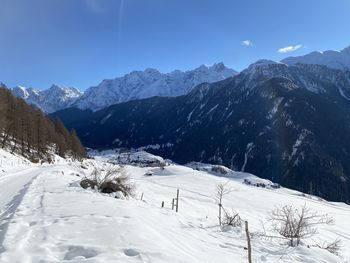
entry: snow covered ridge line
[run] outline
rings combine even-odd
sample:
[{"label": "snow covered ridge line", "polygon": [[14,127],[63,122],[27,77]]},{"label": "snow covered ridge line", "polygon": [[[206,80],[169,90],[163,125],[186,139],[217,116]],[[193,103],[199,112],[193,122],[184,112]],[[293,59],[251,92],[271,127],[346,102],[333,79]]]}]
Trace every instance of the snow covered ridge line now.
[{"label": "snow covered ridge line", "polygon": [[294,65],[298,63],[305,64],[313,64],[324,65],[330,68],[338,69],[343,70],[350,70],[350,46],[340,51],[330,50],[322,52],[316,51],[317,52],[312,52],[303,56],[293,57],[288,57],[282,60],[281,62],[291,65]]},{"label": "snow covered ridge line", "polygon": [[[345,263],[350,259],[350,226],[346,223],[350,214],[349,206],[306,198],[293,191],[283,188],[272,190],[250,186],[242,183],[241,179],[218,176],[183,166],[174,164],[164,167],[143,167],[126,165],[122,168],[136,186],[135,198],[117,199],[112,195],[82,188],[79,183],[84,176],[90,176],[94,170],[107,171],[109,167],[120,168],[120,165],[112,165],[109,160],[115,160],[118,154],[110,151],[81,162],[68,162],[63,159],[54,165],[37,165],[31,164],[24,167],[6,167],[6,174],[0,178],[0,213],[11,208],[12,216],[1,217],[0,230],[0,263],[45,262],[141,262],[198,263],[209,262],[226,263],[230,262],[247,263],[247,241],[243,222],[248,220],[253,262],[315,263],[324,262]],[[310,226],[315,220],[309,220],[306,228],[291,240],[267,219],[273,216],[274,220],[284,211],[291,215],[296,215],[306,206],[310,210],[305,210],[305,215],[310,215],[310,211],[317,211],[316,215],[325,221],[329,216],[334,218],[334,225],[323,224],[315,226],[319,233],[307,237],[303,234],[312,232]],[[222,210],[221,227],[218,218],[218,186],[223,186],[224,191],[220,202]],[[178,213],[172,210],[172,198],[176,197],[176,189],[179,189],[179,208]],[[334,240],[341,238],[341,251],[337,250]],[[296,217],[291,217],[292,226],[299,222]],[[12,155],[0,150],[0,157],[5,153],[10,159]],[[153,172],[152,176],[145,176],[151,169]],[[296,212],[290,213],[291,203]],[[260,223],[264,221],[264,229]]]},{"label": "snow covered ridge line", "polygon": [[165,148],[170,148],[174,146],[174,144],[169,142],[168,143],[158,144],[149,145],[137,148],[140,150],[156,149]]},{"label": "snow covered ridge line", "polygon": [[11,89],[12,94],[25,100],[29,104],[33,105],[37,107],[43,111],[49,113],[64,109],[69,107],[84,93],[73,87],[67,87],[53,84],[49,89],[43,90],[36,89],[32,88],[28,88],[19,86]]},{"label": "snow covered ridge line", "polygon": [[185,71],[176,70],[169,73],[162,73],[155,69],[149,68],[143,71],[134,71],[119,78],[103,80],[98,86],[90,88],[72,105],[81,109],[90,109],[94,111],[104,108],[111,105],[137,99],[142,99],[156,96],[165,97],[173,97],[183,95],[189,92],[196,86],[206,82],[210,83],[215,82],[234,76],[237,72],[228,68],[222,63],[218,63],[211,66],[203,65],[193,70]]},{"label": "snow covered ridge line", "polygon": [[89,88],[84,92],[72,87],[68,87],[57,85],[52,85],[49,89],[43,90],[32,88],[28,88],[19,86],[11,89],[12,93],[17,96],[36,106],[45,112],[52,113],[70,107],[77,107],[81,109],[90,109],[94,111],[107,107],[114,104],[128,101],[156,96],[170,97],[184,95],[197,85],[206,82],[210,83],[222,80],[235,75],[237,72],[227,67],[222,63],[218,63],[211,66],[203,65],[195,69],[186,71],[175,70],[169,73],[162,73],[155,69],[149,68],[143,71],[133,71],[123,76],[113,79],[107,79],[102,81],[99,85]]},{"label": "snow covered ridge line", "polygon": [[104,160],[108,160],[109,163],[116,164],[133,165],[141,167],[163,167],[173,162],[169,160],[164,160],[161,156],[156,156],[147,152],[142,149],[130,149],[119,148],[114,149],[102,151],[90,150],[88,154],[93,157],[100,157],[102,156]]}]

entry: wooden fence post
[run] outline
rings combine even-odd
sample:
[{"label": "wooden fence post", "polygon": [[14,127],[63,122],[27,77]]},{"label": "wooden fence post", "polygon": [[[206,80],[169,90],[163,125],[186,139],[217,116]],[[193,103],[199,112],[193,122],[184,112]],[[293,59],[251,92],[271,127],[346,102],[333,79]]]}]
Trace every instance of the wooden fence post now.
[{"label": "wooden fence post", "polygon": [[176,212],[178,212],[179,196],[179,189],[177,189],[177,193],[176,202]]},{"label": "wooden fence post", "polygon": [[251,244],[249,231],[248,226],[248,221],[245,221],[245,230],[247,238],[248,250],[248,262],[251,263],[252,263],[251,248]]},{"label": "wooden fence post", "polygon": [[144,193],[142,191],[141,198],[141,202],[143,199],[143,197]]},{"label": "wooden fence post", "polygon": [[164,201],[162,201],[161,207],[164,208]]},{"label": "wooden fence post", "polygon": [[175,203],[175,199],[173,197],[172,202],[172,210],[174,210]]}]

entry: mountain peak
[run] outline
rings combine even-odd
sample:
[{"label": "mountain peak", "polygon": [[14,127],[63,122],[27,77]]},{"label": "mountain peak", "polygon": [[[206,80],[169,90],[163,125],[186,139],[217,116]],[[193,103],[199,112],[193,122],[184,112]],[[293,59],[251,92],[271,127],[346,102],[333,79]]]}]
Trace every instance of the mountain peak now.
[{"label": "mountain peak", "polygon": [[228,68],[224,65],[224,63],[222,62],[218,62],[220,63],[215,63],[215,64],[211,66],[211,70],[212,69],[219,72],[224,70]]},{"label": "mountain peak", "polygon": [[44,112],[51,113],[64,108],[70,107],[82,94],[82,92],[75,88],[67,87],[55,84],[53,84],[49,89],[43,90],[36,89],[32,88],[27,88],[22,86],[18,86],[11,89],[12,94],[17,97],[24,99],[28,103],[34,105],[39,108]]},{"label": "mountain peak", "polygon": [[157,69],[153,68],[146,68],[144,71],[145,73],[150,74],[161,74]]},{"label": "mountain peak", "polygon": [[15,89],[23,91],[26,91],[28,89],[26,87],[19,85],[14,88]]},{"label": "mountain peak", "polygon": [[209,66],[204,64],[192,70],[185,71],[175,70],[169,73],[161,73],[156,69],[148,68],[143,71],[134,71],[130,73],[112,80],[106,80],[100,83],[98,86],[87,89],[83,96],[74,105],[81,109],[87,109],[98,110],[114,104],[136,99],[142,99],[157,96],[173,97],[183,95],[188,93],[196,86],[203,83],[210,83],[222,80],[237,74],[234,70],[227,68],[222,62]]},{"label": "mountain peak", "polygon": [[271,60],[265,59],[261,59],[252,64],[253,65],[271,65],[271,64],[273,65],[280,64],[278,65],[282,64],[283,64],[283,63]]},{"label": "mountain peak", "polygon": [[201,65],[193,71],[197,71],[201,70],[202,71],[207,70],[211,67],[206,64],[203,64]]},{"label": "mountain peak", "polygon": [[302,64],[315,64],[322,65],[326,66],[330,68],[344,70],[350,70],[350,46],[349,46],[340,51],[333,50],[329,50],[322,52],[312,52],[308,54],[302,56],[292,57],[288,57],[280,61],[289,65]]},{"label": "mountain peak", "polygon": [[61,85],[56,84],[52,84],[50,88],[48,89],[51,90],[55,90],[63,92],[73,92],[79,94],[83,94],[83,92],[78,89],[74,87],[68,87]]},{"label": "mountain peak", "polygon": [[68,88],[65,87],[57,84],[52,84],[50,88],[47,90],[56,91],[63,91]]},{"label": "mountain peak", "polygon": [[258,70],[259,71],[266,69],[270,69],[270,68],[282,66],[282,67],[286,67],[287,65],[283,63],[270,60],[265,59],[261,59],[250,65],[249,66],[246,70],[242,71],[245,73],[250,73],[254,72]]},{"label": "mountain peak", "polygon": [[217,63],[212,64],[214,65],[203,64],[198,67],[199,68],[194,69],[194,71],[213,71],[220,72],[228,69],[231,70],[228,67],[227,68],[223,62],[219,62]]}]

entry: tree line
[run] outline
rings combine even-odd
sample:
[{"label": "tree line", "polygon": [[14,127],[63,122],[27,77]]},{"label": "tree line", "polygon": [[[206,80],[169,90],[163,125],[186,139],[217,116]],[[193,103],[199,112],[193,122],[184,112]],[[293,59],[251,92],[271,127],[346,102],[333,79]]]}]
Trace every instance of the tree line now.
[{"label": "tree line", "polygon": [[69,157],[80,160],[86,156],[86,152],[74,130],[68,131],[60,120],[53,120],[48,117],[40,110],[27,104],[23,99],[13,96],[9,90],[5,86],[0,86],[0,148],[9,148],[12,153],[16,152],[34,161],[44,160],[51,161],[51,157],[54,153],[64,158]]}]

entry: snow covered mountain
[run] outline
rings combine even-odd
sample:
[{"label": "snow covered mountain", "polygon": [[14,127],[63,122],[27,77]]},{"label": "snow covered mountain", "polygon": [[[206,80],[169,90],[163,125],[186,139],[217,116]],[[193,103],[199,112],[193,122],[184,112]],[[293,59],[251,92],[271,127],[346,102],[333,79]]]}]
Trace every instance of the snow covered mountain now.
[{"label": "snow covered mountain", "polygon": [[313,64],[324,65],[331,68],[345,70],[350,70],[350,46],[340,51],[329,50],[322,52],[313,52],[303,56],[293,57],[289,57],[282,60],[281,62],[285,63],[289,65],[294,65],[298,63],[305,64]]},{"label": "snow covered mountain", "polygon": [[[329,68],[325,66],[300,64],[293,66],[266,60],[259,60],[237,75],[219,82],[199,85],[186,95],[174,98],[157,97],[118,104],[95,112],[70,109],[55,113],[69,128],[75,128],[86,146],[93,148],[134,147],[145,147],[154,153],[181,163],[196,161],[223,164],[233,169],[249,172],[292,188],[306,192],[311,191],[330,200],[350,202],[350,166],[348,161],[350,157],[350,72]],[[310,181],[314,187],[310,191]]]},{"label": "snow covered mountain", "polygon": [[75,88],[71,87],[67,87],[56,85],[52,85],[49,89],[45,90],[41,90],[32,88],[27,88],[19,86],[11,89],[12,94],[25,100],[26,102],[39,108],[43,111],[49,113],[57,111],[71,106],[82,94],[82,92]]},{"label": "snow covered mountain", "polygon": [[211,66],[202,65],[194,70],[185,71],[176,70],[170,73],[162,73],[155,69],[149,68],[143,71],[134,71],[124,76],[109,80],[104,80],[97,86],[88,88],[84,93],[75,88],[53,85],[48,90],[42,90],[31,88],[27,88],[19,86],[11,89],[14,95],[27,101],[28,103],[36,106],[45,112],[50,113],[70,107],[77,107],[81,109],[90,109],[95,111],[117,103],[156,96],[167,97],[172,97],[186,94],[194,87],[199,84],[206,82],[210,83],[222,80],[229,77],[234,76],[237,72],[227,67],[222,63],[218,63]]},{"label": "snow covered mountain", "polygon": [[210,83],[222,80],[229,77],[234,76],[237,72],[228,68],[222,63],[218,63],[211,66],[202,65],[196,69],[183,72],[178,70],[168,73],[162,73],[155,69],[148,68],[144,71],[134,71],[121,77],[102,81],[98,86],[92,87],[86,90],[83,96],[73,105],[81,109],[87,109],[98,110],[114,104],[137,99],[141,99],[155,96],[168,97],[172,97],[182,95],[188,93],[194,87],[199,84],[206,82]]}]

